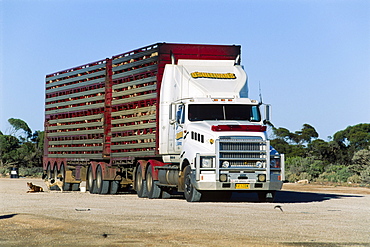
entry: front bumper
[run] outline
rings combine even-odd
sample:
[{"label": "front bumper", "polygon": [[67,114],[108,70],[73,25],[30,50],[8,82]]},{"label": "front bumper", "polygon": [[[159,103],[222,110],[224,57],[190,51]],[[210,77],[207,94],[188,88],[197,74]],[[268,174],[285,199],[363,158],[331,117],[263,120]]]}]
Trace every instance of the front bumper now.
[{"label": "front bumper", "polygon": [[196,189],[201,191],[204,190],[219,190],[240,192],[253,191],[274,191],[282,189],[283,182],[278,179],[281,179],[279,174],[273,174],[271,177],[271,181],[260,182],[255,179],[240,179],[230,180],[223,182],[217,181],[215,173],[210,173],[200,174],[199,180],[197,180],[195,174],[195,169],[192,173],[191,180],[193,185]]}]

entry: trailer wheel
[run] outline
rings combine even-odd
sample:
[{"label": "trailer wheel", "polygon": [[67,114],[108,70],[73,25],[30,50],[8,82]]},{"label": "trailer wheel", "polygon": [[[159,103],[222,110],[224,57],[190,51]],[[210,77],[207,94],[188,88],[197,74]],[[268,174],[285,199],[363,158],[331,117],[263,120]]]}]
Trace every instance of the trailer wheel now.
[{"label": "trailer wheel", "polygon": [[92,168],[91,164],[88,169],[87,178],[87,182],[86,180],[87,184],[86,183],[87,187],[87,188],[91,194],[95,194],[97,193],[96,190],[95,179],[94,181]]},{"label": "trailer wheel", "polygon": [[258,192],[258,197],[260,202],[273,202],[275,197],[275,191],[265,191],[263,192]]},{"label": "trailer wheel", "polygon": [[79,191],[80,189],[80,184],[78,183],[74,183],[70,184],[73,185],[71,187],[72,191]]},{"label": "trailer wheel", "polygon": [[[59,173],[57,169],[57,167],[55,164],[53,172],[53,177],[56,182],[58,179],[58,175]],[[61,191],[60,190],[60,188],[56,185],[55,185],[50,188],[53,190]]]},{"label": "trailer wheel", "polygon": [[47,178],[45,179],[50,179],[52,177],[52,173],[50,165],[50,163],[47,168],[46,175],[47,173]]},{"label": "trailer wheel", "polygon": [[62,178],[61,180],[63,183],[63,190],[65,191],[69,191],[71,188],[71,183],[66,183],[65,180],[66,176],[65,169],[64,165],[61,165],[60,172],[59,172]]},{"label": "trailer wheel", "polygon": [[200,201],[202,195],[196,188],[195,189],[191,183],[191,168],[192,167],[188,166],[185,168],[184,175],[184,195],[187,202],[196,202]]},{"label": "trailer wheel", "polygon": [[111,194],[115,194],[119,191],[118,190],[120,183],[119,181],[113,180],[114,181],[110,181],[110,188],[109,193]]},{"label": "trailer wheel", "polygon": [[149,167],[147,171],[146,180],[147,187],[148,193],[148,198],[151,199],[156,199],[160,197],[161,195],[161,188],[157,185],[158,181],[153,180],[153,176],[151,167]]},{"label": "trailer wheel", "polygon": [[143,198],[148,197],[148,194],[146,180],[143,179],[143,176],[141,166],[138,166],[136,173],[136,180],[135,178],[136,188],[137,194],[139,198]]},{"label": "trailer wheel", "polygon": [[161,197],[163,199],[170,199],[171,197],[171,195],[168,191],[162,190]]},{"label": "trailer wheel", "polygon": [[97,167],[96,174],[96,193],[101,194],[107,194],[109,190],[109,181],[107,180],[103,180],[103,175],[101,166],[100,165]]},{"label": "trailer wheel", "polygon": [[[47,173],[47,175],[46,179],[48,180],[54,177],[54,174],[52,170],[51,169],[50,163],[47,168],[46,175]],[[51,190],[55,190],[57,186],[53,186],[47,189]]]}]

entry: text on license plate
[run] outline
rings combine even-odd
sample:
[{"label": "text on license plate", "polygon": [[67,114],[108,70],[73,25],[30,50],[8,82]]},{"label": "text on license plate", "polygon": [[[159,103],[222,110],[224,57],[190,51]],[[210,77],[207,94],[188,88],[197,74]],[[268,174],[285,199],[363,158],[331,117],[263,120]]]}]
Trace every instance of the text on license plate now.
[{"label": "text on license plate", "polygon": [[249,189],[250,188],[250,184],[246,184],[244,183],[242,184],[238,183],[236,184],[235,185],[235,189]]}]

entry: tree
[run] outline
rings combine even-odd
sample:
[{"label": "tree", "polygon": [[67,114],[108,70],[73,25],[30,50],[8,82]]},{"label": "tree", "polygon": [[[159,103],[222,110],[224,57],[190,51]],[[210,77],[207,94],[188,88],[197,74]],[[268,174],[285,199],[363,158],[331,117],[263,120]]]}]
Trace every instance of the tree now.
[{"label": "tree", "polygon": [[285,128],[273,128],[275,139],[271,140],[271,145],[281,153],[285,153],[286,157],[287,176],[289,180],[293,181],[305,178],[319,181],[346,182],[351,180],[356,183],[359,181],[363,183],[370,183],[370,124],[359,124],[354,126],[350,126],[334,134],[332,141],[327,142],[317,137],[319,136],[314,127],[305,123],[300,131],[291,132]]},{"label": "tree", "polygon": [[20,142],[19,141],[16,137],[9,135],[0,135],[0,165],[2,166],[10,164],[15,163],[17,159],[16,160],[17,154],[17,150],[20,146]]},{"label": "tree", "polygon": [[302,130],[298,132],[301,138],[301,142],[311,143],[312,139],[315,139],[319,137],[319,135],[315,129],[315,128],[308,124],[304,124]]},{"label": "tree", "polygon": [[10,131],[11,135],[3,135],[0,131],[0,166],[2,169],[2,171],[7,170],[10,166],[15,165],[21,168],[27,168],[38,167],[42,164],[42,160],[44,139],[44,131],[35,131],[32,135],[32,132],[27,123],[22,120],[12,118],[7,121],[12,125],[12,130]]},{"label": "tree", "polygon": [[[11,125],[13,129],[12,130],[10,134],[11,135],[19,137],[20,141],[24,141],[30,138],[32,134],[32,132],[27,123],[24,121],[20,119],[9,118],[8,121]],[[23,130],[23,133],[19,133],[20,130]]]},{"label": "tree", "polygon": [[343,144],[351,149],[351,151],[357,151],[365,148],[369,146],[370,144],[370,124],[368,124],[362,123],[364,124],[359,124],[354,126],[350,126],[345,129],[346,130],[339,131],[334,134],[334,141],[339,142]]},{"label": "tree", "polygon": [[315,128],[308,124],[304,124],[301,130],[293,133],[288,130],[289,129],[283,128],[277,128],[273,127],[273,131],[276,138],[279,139],[292,143],[292,144],[303,145],[306,143],[311,143],[312,139],[316,139],[319,136]]}]

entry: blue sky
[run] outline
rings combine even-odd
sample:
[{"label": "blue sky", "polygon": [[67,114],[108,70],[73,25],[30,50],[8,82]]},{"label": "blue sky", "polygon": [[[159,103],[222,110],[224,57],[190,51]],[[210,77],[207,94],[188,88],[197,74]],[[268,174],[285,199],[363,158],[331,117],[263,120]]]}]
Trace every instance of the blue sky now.
[{"label": "blue sky", "polygon": [[258,99],[258,85],[260,82],[264,101],[273,105],[272,122],[278,127],[284,127],[292,131],[300,130],[303,124],[307,123],[313,125],[324,140],[338,131],[359,123],[370,123],[370,0],[230,0],[226,1],[208,0],[149,1],[101,0],[1,0],[0,6],[0,130],[5,133],[9,125],[6,119],[17,118],[25,120],[33,131],[43,129],[44,111],[44,79],[47,74],[98,60],[158,42],[212,44],[237,44],[242,46],[242,62],[249,77],[249,90],[251,98]]}]

